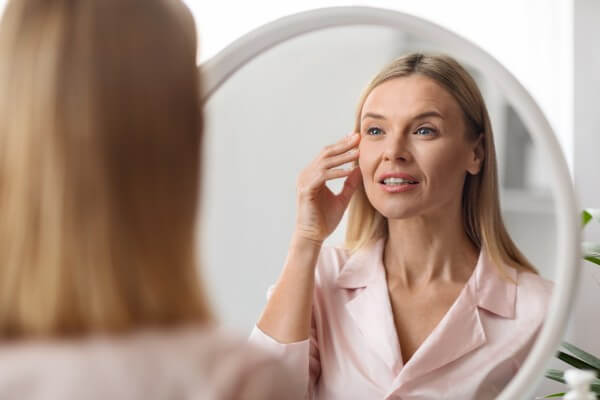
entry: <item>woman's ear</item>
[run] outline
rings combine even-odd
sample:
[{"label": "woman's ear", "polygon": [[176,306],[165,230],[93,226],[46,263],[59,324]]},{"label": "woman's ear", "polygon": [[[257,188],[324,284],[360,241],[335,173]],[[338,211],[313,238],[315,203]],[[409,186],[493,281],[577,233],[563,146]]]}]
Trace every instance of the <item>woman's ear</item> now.
[{"label": "woman's ear", "polygon": [[478,138],[476,140],[472,145],[470,153],[470,158],[468,163],[467,170],[471,175],[477,175],[481,170],[482,165],[485,155],[485,149],[484,134],[480,133]]}]

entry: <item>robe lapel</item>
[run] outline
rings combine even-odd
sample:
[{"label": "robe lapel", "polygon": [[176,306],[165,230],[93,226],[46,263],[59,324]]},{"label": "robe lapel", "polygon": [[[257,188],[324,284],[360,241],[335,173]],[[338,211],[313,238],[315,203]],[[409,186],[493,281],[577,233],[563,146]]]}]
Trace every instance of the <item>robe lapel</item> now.
[{"label": "robe lapel", "polygon": [[465,286],[455,302],[436,327],[420,346],[395,379],[393,387],[397,387],[401,384],[419,377],[444,366],[477,349],[486,343],[486,335],[481,321],[480,312],[469,286]]},{"label": "robe lapel", "polygon": [[471,276],[454,303],[436,327],[406,364],[402,366],[402,357],[393,317],[382,258],[385,240],[381,239],[360,249],[347,260],[336,280],[337,285],[343,288],[357,290],[356,294],[346,305],[346,309],[354,323],[363,335],[368,348],[380,358],[395,376],[392,388],[397,389],[400,385],[444,366],[483,346],[486,342],[486,335],[481,316],[482,308],[505,318],[514,318],[517,273],[514,268],[503,266],[507,276],[516,282],[512,283],[502,279],[484,249],[481,250],[477,264]]},{"label": "robe lapel", "polygon": [[390,373],[394,374],[401,366],[401,355],[385,278],[382,259],[384,241],[380,240],[359,250],[347,260],[337,280],[338,286],[348,289],[353,289],[357,291],[355,295],[346,305],[346,309],[355,325],[364,337],[367,348],[365,351],[369,351],[377,355],[389,369]]},{"label": "robe lapel", "polygon": [[486,341],[485,329],[482,323],[481,314],[483,309],[505,318],[514,318],[515,309],[517,273],[515,269],[507,266],[503,267],[506,274],[514,283],[502,279],[495,266],[488,256],[486,250],[482,249],[476,266],[470,278],[453,304],[437,326],[421,345],[396,378],[392,387],[396,388],[401,384],[424,375],[434,370],[442,367],[460,358],[484,345]]}]

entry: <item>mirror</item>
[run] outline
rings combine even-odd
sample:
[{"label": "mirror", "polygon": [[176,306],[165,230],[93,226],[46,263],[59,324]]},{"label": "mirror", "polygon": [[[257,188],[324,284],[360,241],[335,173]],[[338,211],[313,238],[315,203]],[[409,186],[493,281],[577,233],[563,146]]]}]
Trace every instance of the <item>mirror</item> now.
[{"label": "mirror", "polygon": [[[540,379],[545,362],[552,354],[561,334],[569,301],[564,296],[560,306],[557,299],[573,289],[576,231],[569,205],[574,204],[571,187],[561,193],[555,182],[561,182],[568,174],[551,129],[536,106],[514,79],[499,75],[500,66],[488,67],[494,61],[466,41],[430,23],[400,13],[367,8],[351,7],[309,12],[262,29],[237,42],[203,66],[207,83],[203,203],[202,212],[202,261],[217,314],[226,325],[244,334],[250,332],[264,306],[266,289],[275,282],[283,266],[295,220],[297,175],[322,149],[352,131],[355,110],[361,91],[381,68],[396,57],[414,50],[449,54],[468,68],[483,94],[492,122],[497,155],[503,217],[512,238],[543,277],[556,282],[551,309],[542,333],[522,371],[512,382],[512,393],[520,393],[515,398],[532,389],[531,377]],[[334,246],[343,243],[346,215],[326,243]],[[359,18],[382,17],[380,23],[360,24]],[[340,190],[343,179],[327,183],[336,193]],[[271,35],[271,44],[257,44],[267,33]],[[294,31],[294,23],[310,21],[314,22]],[[352,25],[343,16],[354,16],[359,19]],[[324,15],[340,23],[325,24]],[[511,390],[505,390],[502,396],[510,396]]]}]

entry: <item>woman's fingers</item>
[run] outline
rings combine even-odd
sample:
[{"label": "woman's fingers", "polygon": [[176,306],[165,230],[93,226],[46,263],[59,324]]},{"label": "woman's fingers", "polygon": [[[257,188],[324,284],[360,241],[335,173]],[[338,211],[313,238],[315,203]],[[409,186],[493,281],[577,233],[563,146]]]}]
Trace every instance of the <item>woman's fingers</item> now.
[{"label": "woman's fingers", "polygon": [[355,170],[359,168],[355,165],[354,167],[347,169],[340,168],[332,169],[327,170],[324,174],[324,181],[345,177],[349,176]]},{"label": "woman's fingers", "polygon": [[358,169],[358,167],[354,167],[349,169],[337,168],[333,169],[321,170],[315,173],[310,181],[309,185],[304,186],[302,192],[306,193],[310,193],[314,190],[318,189],[324,185],[326,181],[339,178],[342,178],[350,175],[354,169]]},{"label": "woman's fingers", "polygon": [[354,148],[341,154],[325,159],[322,164],[325,169],[333,168],[358,159],[358,148]]},{"label": "woman's fingers", "polygon": [[322,158],[327,158],[341,154],[349,150],[358,144],[360,136],[358,133],[355,133],[350,136],[345,137],[336,143],[325,147],[322,153]]},{"label": "woman's fingers", "polygon": [[299,181],[299,188],[301,193],[310,193],[314,190],[320,188],[328,180],[340,178],[348,176],[356,166],[349,169],[335,168],[358,159],[358,152],[359,134],[353,134],[342,139],[335,144],[326,147],[318,157],[313,162],[301,175]]},{"label": "woman's fingers", "polygon": [[[321,240],[328,236],[338,223],[344,208],[347,204],[346,197],[350,196],[357,184],[357,180],[360,176],[360,171],[356,162],[358,158],[358,144],[360,140],[360,136],[356,134],[341,140],[337,143],[326,147],[316,159],[301,172],[297,182],[298,216],[297,224],[304,230],[317,232],[316,237]],[[344,184],[342,203],[337,200],[329,188],[325,184],[327,180],[349,177]],[[354,162],[351,168],[340,168],[341,165]]]}]

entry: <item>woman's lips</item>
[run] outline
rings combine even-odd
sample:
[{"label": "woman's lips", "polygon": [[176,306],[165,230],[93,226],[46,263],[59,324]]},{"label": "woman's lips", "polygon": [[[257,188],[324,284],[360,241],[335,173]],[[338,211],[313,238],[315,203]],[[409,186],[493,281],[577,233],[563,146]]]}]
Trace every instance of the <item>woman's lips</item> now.
[{"label": "woman's lips", "polygon": [[419,183],[412,184],[408,183],[396,184],[391,185],[389,184],[379,183],[379,186],[385,191],[389,193],[399,193],[409,191],[416,189],[419,184]]},{"label": "woman's lips", "polygon": [[399,178],[412,181],[419,181],[413,176],[405,173],[397,172],[389,172],[381,175],[376,179],[380,182],[382,182],[388,178]]}]

